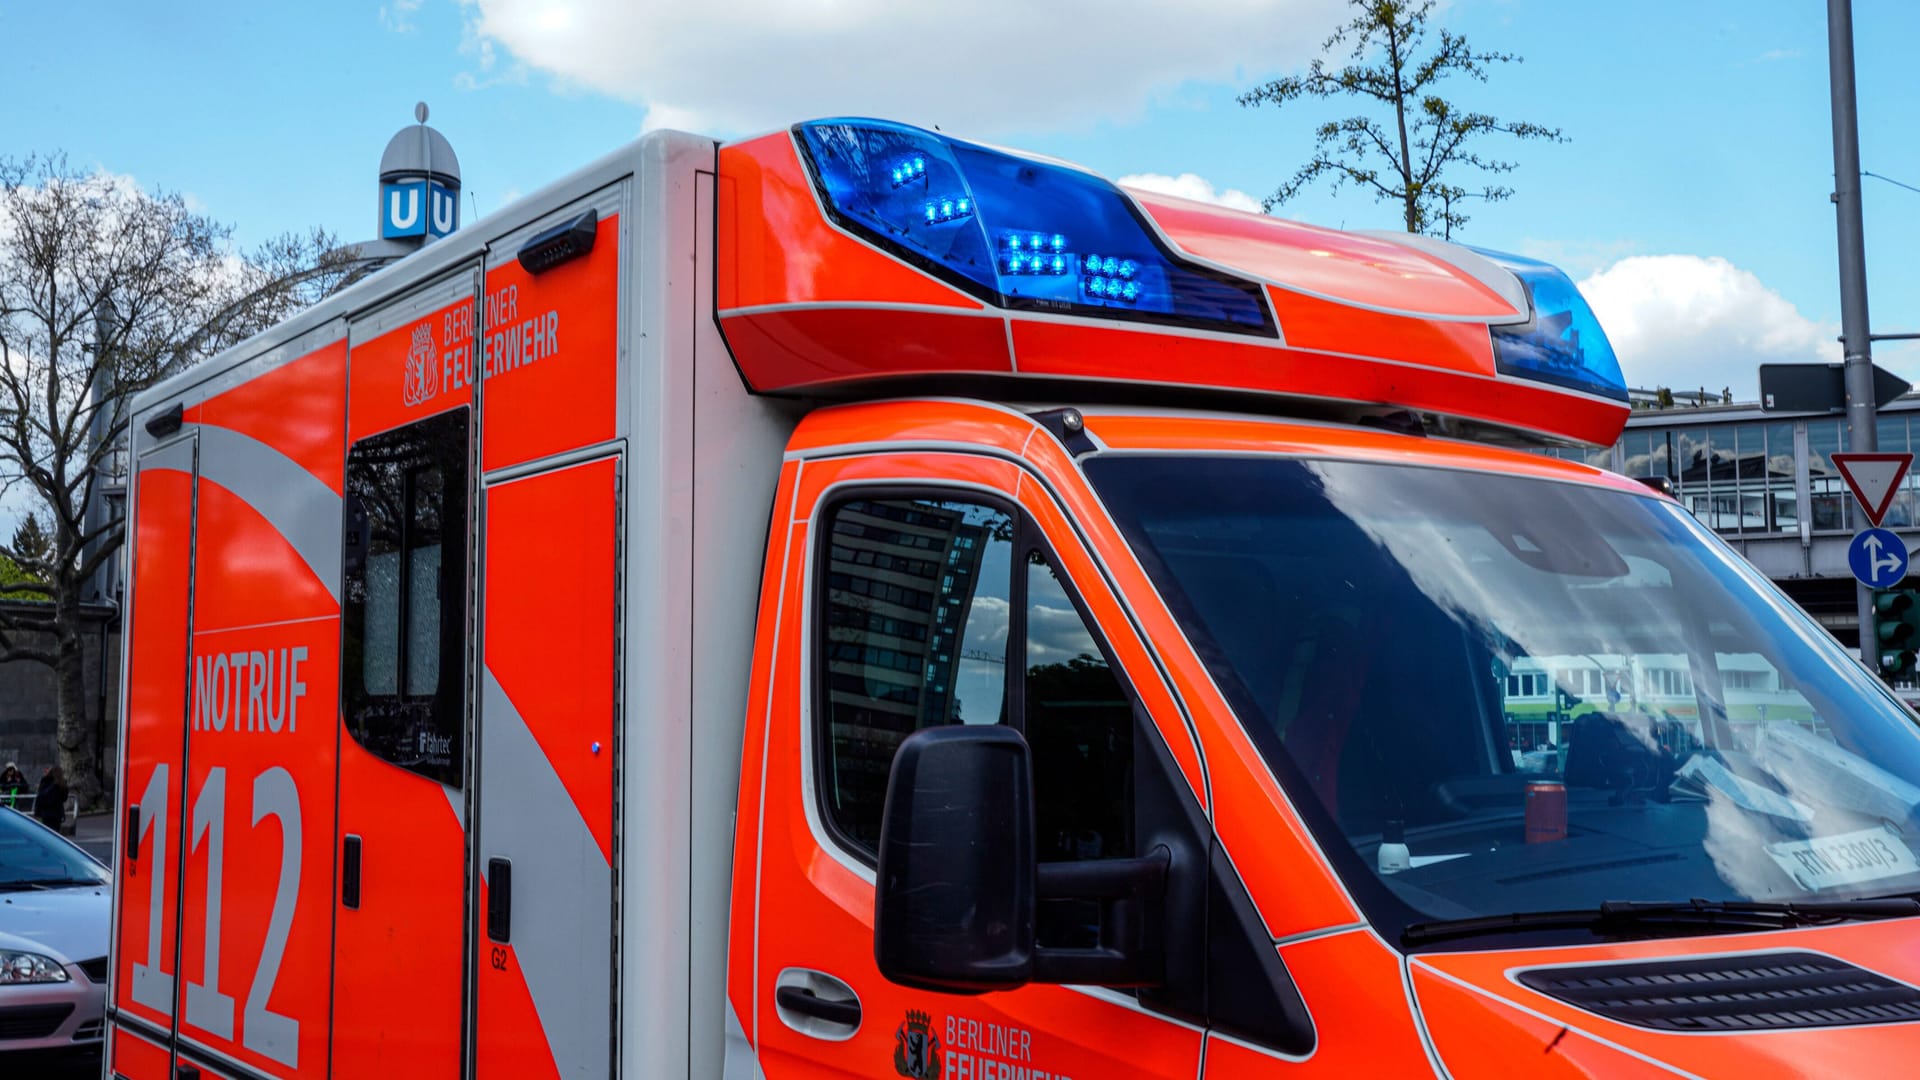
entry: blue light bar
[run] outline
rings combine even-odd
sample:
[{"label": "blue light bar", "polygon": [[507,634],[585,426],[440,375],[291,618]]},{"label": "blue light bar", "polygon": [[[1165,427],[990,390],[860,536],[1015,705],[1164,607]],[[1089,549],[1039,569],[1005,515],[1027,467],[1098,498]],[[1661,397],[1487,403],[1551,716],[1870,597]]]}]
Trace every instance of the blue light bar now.
[{"label": "blue light bar", "polygon": [[1491,327],[1496,366],[1501,373],[1582,391],[1626,403],[1630,398],[1617,358],[1594,312],[1567,275],[1552,265],[1527,258],[1475,248],[1478,253],[1513,273],[1521,282],[1531,303],[1528,322]]},{"label": "blue light bar", "polygon": [[797,142],[828,213],[843,227],[983,300],[1007,308],[1156,322],[1275,337],[1279,336],[1260,284],[1187,261],[1168,249],[1128,197],[1108,181],[1072,168],[1017,156],[909,126],[867,119],[830,119],[796,126]]}]

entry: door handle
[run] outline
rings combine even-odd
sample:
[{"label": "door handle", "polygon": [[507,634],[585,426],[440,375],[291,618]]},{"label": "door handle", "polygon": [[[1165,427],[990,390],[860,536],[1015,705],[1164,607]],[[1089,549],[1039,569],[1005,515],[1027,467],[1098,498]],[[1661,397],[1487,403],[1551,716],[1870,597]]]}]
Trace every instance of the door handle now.
[{"label": "door handle", "polygon": [[341,903],[343,907],[356,910],[360,907],[361,892],[362,840],[361,836],[349,834],[343,840],[341,883]]},{"label": "door handle", "polygon": [[487,876],[487,935],[493,942],[510,943],[512,898],[511,891],[511,863],[507,858],[493,858],[488,861]]},{"label": "door handle", "polygon": [[851,1038],[858,1032],[862,1018],[861,1005],[853,989],[842,980],[815,970],[791,967],[779,971],[775,981],[775,1011],[781,1021],[796,1032],[825,1041],[841,1041]]},{"label": "door handle", "polygon": [[129,862],[137,861],[139,845],[141,808],[139,804],[129,804],[125,820],[125,832],[123,840],[124,861]]},{"label": "door handle", "polygon": [[861,1018],[861,1008],[857,1000],[836,1000],[820,997],[811,989],[792,985],[777,987],[776,1002],[779,1007],[834,1024],[857,1027]]}]

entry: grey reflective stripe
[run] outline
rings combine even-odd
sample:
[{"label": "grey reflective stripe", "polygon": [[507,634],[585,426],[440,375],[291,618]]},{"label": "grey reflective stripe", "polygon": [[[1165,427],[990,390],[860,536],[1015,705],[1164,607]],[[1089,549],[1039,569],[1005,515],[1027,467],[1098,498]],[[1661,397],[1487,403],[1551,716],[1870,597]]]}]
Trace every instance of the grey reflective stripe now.
[{"label": "grey reflective stripe", "polygon": [[144,472],[149,469],[161,469],[191,473],[193,466],[194,441],[190,436],[160,448],[143,452],[138,458],[137,469]]},{"label": "grey reflective stripe", "polygon": [[463,832],[466,830],[464,794],[458,789],[442,783],[441,788],[448,801],[452,811]]},{"label": "grey reflective stripe", "polygon": [[273,447],[231,429],[200,424],[200,476],[234,494],[265,519],[303,559],[337,604],[340,599],[340,554],[342,498],[311,473]]},{"label": "grey reflective stripe", "polygon": [[727,1004],[725,1026],[725,1043],[722,1074],[722,1080],[762,1080],[763,1075],[759,1067],[752,1047],[730,999]]},{"label": "grey reflective stripe", "polygon": [[[482,670],[481,867],[494,856],[511,859],[513,872],[511,944],[561,1078],[605,1077],[609,1069],[610,1007],[613,944],[611,926],[612,872],[596,840],[547,756],[490,670]],[[480,978],[513,977],[483,969]]]}]

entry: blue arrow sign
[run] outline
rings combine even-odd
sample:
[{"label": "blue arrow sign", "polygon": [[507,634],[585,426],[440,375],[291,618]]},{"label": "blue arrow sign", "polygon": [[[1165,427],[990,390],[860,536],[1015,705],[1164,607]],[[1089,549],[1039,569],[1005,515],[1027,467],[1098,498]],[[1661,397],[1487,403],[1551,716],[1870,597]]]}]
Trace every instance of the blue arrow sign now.
[{"label": "blue arrow sign", "polygon": [[1848,549],[1849,566],[1854,576],[1869,588],[1878,589],[1891,587],[1906,577],[1908,570],[1908,552],[1905,544],[1894,532],[1879,528],[1869,528],[1855,535]]}]

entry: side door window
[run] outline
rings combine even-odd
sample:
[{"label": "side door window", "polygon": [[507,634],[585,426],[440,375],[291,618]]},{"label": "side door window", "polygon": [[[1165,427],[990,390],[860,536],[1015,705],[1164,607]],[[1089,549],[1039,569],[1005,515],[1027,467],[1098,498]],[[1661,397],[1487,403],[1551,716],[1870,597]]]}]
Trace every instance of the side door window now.
[{"label": "side door window", "polygon": [[840,840],[870,863],[877,848],[882,804],[893,753],[906,737],[921,728],[952,723],[1000,723],[1007,717],[1007,647],[1011,617],[1011,568],[1015,517],[1002,507],[947,499],[857,498],[836,505],[829,526],[818,677],[823,679],[821,739],[823,813]]},{"label": "side door window", "polygon": [[[1133,702],[1042,549],[1028,547],[1024,559],[1022,728],[1030,747],[1035,786],[1036,856],[1041,863],[1131,857],[1135,851],[1134,763],[1135,731]],[[1044,947],[1093,948],[1099,945],[1101,905],[1095,901],[1041,900],[1037,914],[1037,941]]]},{"label": "side door window", "polygon": [[457,789],[462,786],[468,412],[460,408],[359,442],[348,457],[346,502],[343,691],[347,727],[357,742],[379,758]]},{"label": "side door window", "polygon": [[1133,855],[1133,703],[1030,529],[1016,529],[1015,515],[995,506],[946,500],[856,499],[838,504],[831,516],[824,613],[822,766],[824,813],[847,846],[869,863],[877,846],[882,802],[894,751],[915,730],[947,723],[1009,724],[1023,731],[1033,749],[1039,860],[1046,863]]}]

